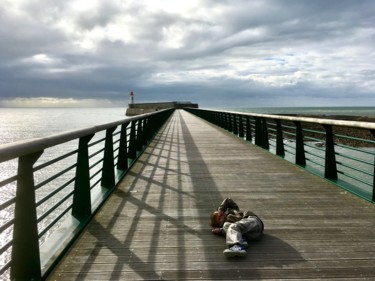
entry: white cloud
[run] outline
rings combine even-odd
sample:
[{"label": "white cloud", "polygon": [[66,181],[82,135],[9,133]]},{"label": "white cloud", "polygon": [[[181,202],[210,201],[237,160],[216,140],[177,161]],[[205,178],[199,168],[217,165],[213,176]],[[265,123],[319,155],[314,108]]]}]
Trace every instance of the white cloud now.
[{"label": "white cloud", "polygon": [[0,100],[0,106],[3,107],[107,107],[116,106],[110,100],[104,99],[85,99],[63,98],[39,97],[33,98],[17,98],[5,100]]},{"label": "white cloud", "polygon": [[211,93],[217,92],[217,100],[226,98],[218,92],[222,89],[233,89],[233,97],[251,99],[262,95],[286,98],[289,90],[310,105],[309,98],[319,92],[330,97],[330,101],[354,94],[367,105],[366,97],[375,94],[374,63],[375,55],[374,2],[370,0],[352,1],[340,0],[322,1],[295,0],[229,1],[197,0],[178,2],[170,0],[151,1],[47,0],[5,0],[0,2],[0,86],[0,99],[11,100],[16,97],[37,98],[41,95],[55,97],[63,105],[65,97],[73,97],[79,100],[101,99],[118,100],[122,98],[121,94],[135,87],[144,101],[151,99],[158,93],[171,100],[189,93],[202,100],[213,101]]}]

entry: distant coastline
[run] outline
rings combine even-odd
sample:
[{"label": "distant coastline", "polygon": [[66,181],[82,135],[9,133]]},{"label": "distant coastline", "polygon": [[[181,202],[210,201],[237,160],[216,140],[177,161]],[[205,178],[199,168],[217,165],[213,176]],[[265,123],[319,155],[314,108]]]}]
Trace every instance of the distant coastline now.
[{"label": "distant coastline", "polygon": [[375,106],[368,107],[268,107],[250,108],[252,107],[235,108],[225,109],[235,111],[256,113],[267,114],[293,115],[312,115],[315,117],[321,116],[323,118],[329,118],[333,119],[334,117],[347,118],[349,117],[340,117],[343,116],[350,116],[375,117]]}]

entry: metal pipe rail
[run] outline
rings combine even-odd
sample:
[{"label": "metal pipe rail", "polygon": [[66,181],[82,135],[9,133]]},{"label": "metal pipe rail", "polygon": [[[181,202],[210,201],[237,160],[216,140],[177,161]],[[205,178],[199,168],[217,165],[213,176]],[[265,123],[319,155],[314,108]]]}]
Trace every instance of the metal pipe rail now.
[{"label": "metal pipe rail", "polygon": [[0,169],[7,175],[0,179],[0,191],[2,195],[0,199],[0,280],[43,280],[66,251],[100,206],[107,198],[159,129],[171,115],[174,109],[169,109],[121,120],[88,128],[0,146]]},{"label": "metal pipe rail", "polygon": [[305,117],[301,117],[222,111],[187,108],[186,110],[206,120],[223,128],[245,140],[263,148],[307,170],[328,180],[346,190],[353,193],[370,202],[375,202],[375,151],[375,123],[369,122],[348,121]]}]

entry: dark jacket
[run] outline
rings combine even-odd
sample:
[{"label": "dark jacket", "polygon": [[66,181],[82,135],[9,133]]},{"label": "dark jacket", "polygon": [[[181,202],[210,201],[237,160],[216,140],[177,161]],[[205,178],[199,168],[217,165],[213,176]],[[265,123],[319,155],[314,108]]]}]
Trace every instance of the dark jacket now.
[{"label": "dark jacket", "polygon": [[230,198],[225,198],[218,208],[218,211],[221,211],[226,214],[226,217],[225,222],[228,222],[233,223],[238,221],[242,219],[243,218],[252,217],[256,217],[260,222],[262,226],[262,231],[263,233],[264,226],[262,220],[252,212],[250,211],[244,211],[240,210],[237,204]]}]

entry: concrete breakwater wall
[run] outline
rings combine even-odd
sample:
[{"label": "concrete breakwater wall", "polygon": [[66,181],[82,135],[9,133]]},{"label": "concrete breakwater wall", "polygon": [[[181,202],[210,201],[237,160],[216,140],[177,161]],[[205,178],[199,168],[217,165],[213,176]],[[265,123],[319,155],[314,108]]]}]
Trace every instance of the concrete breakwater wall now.
[{"label": "concrete breakwater wall", "polygon": [[127,109],[126,112],[126,116],[133,116],[157,111],[170,108],[174,108],[179,109],[188,107],[193,108],[198,108],[198,104],[189,102],[179,102],[173,101],[175,102],[166,102],[144,103],[137,103],[129,104]]}]

